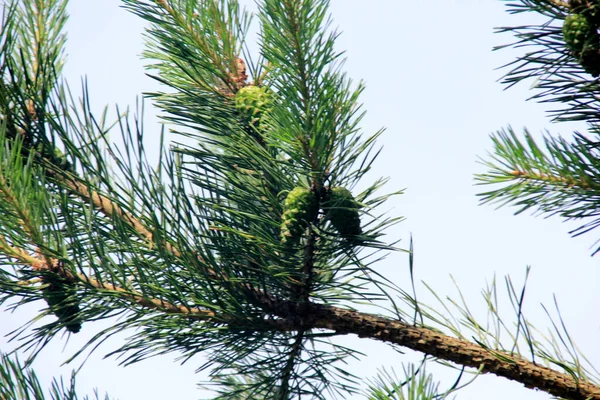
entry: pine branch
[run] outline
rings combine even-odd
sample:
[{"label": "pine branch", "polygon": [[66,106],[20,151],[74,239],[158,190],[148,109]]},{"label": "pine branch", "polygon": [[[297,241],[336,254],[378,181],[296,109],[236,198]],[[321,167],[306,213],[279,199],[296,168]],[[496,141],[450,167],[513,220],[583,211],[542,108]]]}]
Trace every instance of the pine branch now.
[{"label": "pine branch", "polygon": [[[355,334],[363,338],[370,338],[396,344],[429,354],[435,357],[462,365],[475,368],[521,382],[530,387],[535,387],[561,397],[571,399],[600,398],[600,389],[592,385],[577,381],[568,374],[560,373],[534,364],[511,354],[493,350],[425,328],[420,328],[382,317],[314,303],[283,301],[261,293],[255,293],[265,311],[282,319],[265,318],[265,327],[283,332],[303,331],[317,329],[325,329],[333,331],[335,335],[346,334]],[[83,284],[114,293],[120,297],[146,308],[208,322],[214,320],[221,324],[231,324],[232,328],[245,326],[243,321],[228,319],[227,315],[218,315],[211,311],[172,304],[162,300],[150,298],[136,291],[101,282],[81,274],[73,274],[65,270],[61,270],[59,264],[48,265],[44,260],[35,258],[17,249],[11,249],[11,255],[19,257],[20,262],[32,265],[36,271],[53,270],[74,284]]]},{"label": "pine branch", "polygon": [[[517,355],[487,348],[483,345],[452,337],[428,328],[414,326],[395,320],[376,315],[308,302],[295,302],[280,300],[269,296],[261,295],[262,305],[266,311],[282,319],[265,319],[270,329],[282,331],[298,331],[298,338],[302,337],[302,332],[307,330],[322,329],[333,331],[335,335],[354,334],[362,338],[368,338],[395,344],[464,366],[478,369],[485,373],[491,373],[522,383],[529,388],[536,388],[562,398],[575,400],[592,399],[600,399],[600,387],[580,380],[567,373],[561,373],[546,367],[540,366]],[[215,319],[220,323],[243,327],[243,321],[230,320],[211,311],[179,306],[161,300],[148,298],[141,293],[100,282],[81,274],[72,274],[62,269],[61,274],[73,283],[84,283],[105,290],[115,292],[120,296],[144,307],[172,314],[181,315],[194,320],[209,321]],[[21,261],[34,265],[38,271],[49,269],[56,270],[57,266],[48,266],[44,261],[15,250],[14,253],[20,253]],[[291,360],[296,357],[298,339],[289,356]],[[280,393],[284,393],[287,380],[283,380],[283,385]]]},{"label": "pine branch", "polygon": [[48,169],[47,174],[57,182],[85,201],[89,201],[100,211],[109,218],[118,218],[131,227],[140,235],[146,239],[149,247],[150,248],[157,243],[165,247],[165,249],[177,257],[181,256],[180,251],[170,243],[166,242],[158,242],[153,233],[137,218],[130,213],[125,211],[115,202],[95,191],[80,178],[73,174],[66,174],[55,169]]},{"label": "pine branch", "polygon": [[[82,285],[82,284],[113,293],[138,305],[151,309],[171,314],[182,314],[196,320],[207,320],[215,317],[215,313],[209,310],[205,310],[197,308],[191,308],[177,305],[158,299],[153,299],[133,289],[120,287],[116,285],[103,282],[80,273],[74,273],[64,268],[59,260],[46,260],[32,256],[28,252],[10,245],[2,238],[0,238],[0,248],[8,255],[23,265],[30,265],[35,272],[54,272],[71,285]],[[17,285],[27,286],[38,282],[30,280],[17,282]]]},{"label": "pine branch", "polygon": [[[480,185],[497,185],[494,189],[479,194],[482,203],[499,203],[503,205],[510,204],[518,207],[517,214],[531,208],[545,215],[558,215],[566,219],[587,220],[582,226],[572,231],[573,235],[579,235],[590,231],[600,225],[599,211],[597,206],[600,195],[600,171],[598,167],[597,160],[600,155],[597,144],[578,133],[572,142],[560,137],[555,138],[545,135],[541,145],[537,143],[526,129],[523,139],[519,139],[514,131],[510,128],[499,132],[491,138],[495,147],[492,161],[482,162],[489,169],[487,173],[475,175]],[[600,250],[598,246],[594,254]]]},{"label": "pine branch", "polygon": [[[165,19],[159,22],[164,26],[170,23],[170,28],[178,31],[178,37],[186,39],[191,48],[198,50],[202,56],[202,63],[209,61],[215,76],[221,81],[214,86],[205,86],[208,82],[200,82],[206,89],[215,90],[222,95],[231,97],[242,87],[246,84],[246,78],[245,63],[239,57],[239,50],[230,29],[237,21],[226,20],[223,6],[211,1],[201,5],[202,10],[193,3],[184,4],[173,0],[172,4],[177,4],[176,8],[167,0],[161,0],[156,3],[166,11]],[[137,14],[143,16],[145,6],[149,11],[152,6],[136,1],[136,6],[130,8]],[[213,29],[214,38],[209,36],[206,31],[209,27]],[[194,10],[190,18],[189,10]],[[221,45],[215,46],[215,42]]]},{"label": "pine branch", "polygon": [[[536,388],[558,397],[575,400],[600,399],[600,387],[578,379],[567,373],[561,373],[546,367],[537,365],[518,356],[485,348],[467,341],[451,337],[430,329],[417,327],[375,315],[353,311],[322,305],[310,304],[302,325],[306,327],[331,330],[338,334],[354,334],[361,338],[368,338],[395,344],[461,365],[478,369],[485,373],[492,373],[522,383],[529,388]],[[288,315],[294,306],[288,303],[271,304],[274,311],[281,316]]]}]

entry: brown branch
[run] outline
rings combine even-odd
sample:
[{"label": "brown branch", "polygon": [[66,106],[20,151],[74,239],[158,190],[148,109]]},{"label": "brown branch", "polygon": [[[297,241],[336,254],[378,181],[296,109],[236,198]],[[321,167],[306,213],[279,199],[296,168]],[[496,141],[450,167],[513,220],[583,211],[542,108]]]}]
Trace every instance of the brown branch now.
[{"label": "brown branch", "polygon": [[71,284],[76,284],[79,282],[83,282],[95,288],[115,292],[133,302],[144,307],[172,314],[183,314],[193,319],[202,320],[206,320],[217,317],[215,313],[209,310],[178,305],[158,299],[150,298],[135,290],[125,288],[112,284],[104,283],[99,280],[80,273],[74,273],[64,268],[59,261],[55,259],[50,262],[45,261],[44,259],[33,256],[24,250],[10,245],[5,241],[3,237],[0,237],[0,248],[9,256],[16,259],[23,264],[30,265],[34,271],[51,271],[56,273]]},{"label": "brown branch", "polygon": [[[355,334],[362,338],[367,338],[392,343],[448,361],[465,366],[480,369],[485,373],[490,373],[522,383],[528,388],[536,388],[561,398],[576,400],[600,400],[600,387],[585,381],[581,381],[566,373],[562,373],[508,353],[488,349],[476,344],[439,333],[430,329],[412,326],[399,321],[370,314],[311,303],[309,308],[302,321],[305,326],[333,330],[340,334]],[[279,311],[285,314],[289,313],[289,305],[285,305]]]},{"label": "brown branch", "polygon": [[[59,166],[42,154],[37,154],[39,160],[43,167],[45,175],[62,184],[74,194],[86,201],[91,201],[97,209],[105,215],[112,218],[117,217],[124,221],[148,241],[150,249],[155,242],[153,234],[140,220],[124,210],[117,204],[105,196],[100,195],[97,191],[90,190],[89,186],[82,182],[73,172],[65,171]],[[181,257],[181,252],[175,247],[166,241],[164,244],[166,250],[177,257]],[[11,193],[4,191],[3,196],[11,199],[12,204],[18,203],[13,197]],[[16,127],[16,131],[22,135],[27,135],[28,130]],[[37,112],[33,109],[33,117],[38,118]],[[217,276],[213,271],[209,271],[209,274]],[[2,179],[0,182],[5,184],[2,186],[8,186]],[[27,214],[21,214],[22,220]],[[32,235],[31,228],[29,234]],[[32,152],[36,149],[30,149]]]},{"label": "brown branch", "polygon": [[137,291],[120,287],[112,284],[102,283],[101,281],[94,279],[82,274],[73,274],[72,277],[85,282],[89,285],[99,289],[107,290],[118,293],[124,297],[141,306],[152,309],[165,312],[171,314],[182,314],[187,316],[192,319],[199,320],[207,320],[217,317],[213,311],[179,305],[174,304],[166,301],[148,297]]},{"label": "brown branch", "polygon": [[[45,162],[49,163],[49,167],[45,169],[47,175],[68,189],[74,194],[86,201],[91,201],[96,208],[105,215],[111,218],[118,217],[124,221],[149,242],[149,249],[155,243],[154,236],[150,230],[137,218],[130,213],[126,212],[117,204],[108,198],[91,189],[77,177],[70,173],[57,169],[49,160],[43,159]],[[242,288],[258,296],[269,299],[273,299],[270,295],[263,292],[246,283],[238,283]],[[225,281],[230,281],[227,277],[220,275],[211,268],[206,268],[205,271],[209,279]],[[179,258],[182,255],[179,249],[168,242],[161,243],[168,252]],[[36,262],[34,257],[33,259],[24,259],[21,261],[25,264],[34,266]],[[166,307],[174,313],[180,306]],[[202,318],[206,318],[204,310],[201,310],[197,312]],[[193,310],[185,313],[191,316],[197,315]],[[136,301],[139,305],[152,306],[149,304],[144,304]],[[200,263],[204,262],[203,258],[197,257]],[[280,328],[283,330],[293,330],[290,328]],[[21,255],[28,255],[23,250]],[[17,253],[22,249],[16,249]]]},{"label": "brown branch", "polygon": [[[8,256],[13,258],[26,265],[30,265],[34,271],[51,271],[59,274],[61,278],[75,285],[82,282],[95,288],[114,292],[140,306],[172,314],[181,314],[192,320],[213,321],[223,323],[227,323],[232,326],[245,326],[250,322],[231,318],[225,315],[218,315],[211,310],[185,306],[146,296],[140,292],[112,284],[105,283],[81,273],[74,273],[64,268],[58,260],[54,259],[49,262],[42,258],[35,257],[23,249],[12,246],[0,235],[0,249]],[[261,320],[261,324],[266,325],[270,330],[287,331],[298,331],[298,325],[294,320],[274,319],[268,320]],[[246,284],[245,288],[271,304],[277,300],[273,297],[257,290]],[[19,284],[28,285],[40,282],[42,280],[33,280],[25,282],[19,282]]]}]

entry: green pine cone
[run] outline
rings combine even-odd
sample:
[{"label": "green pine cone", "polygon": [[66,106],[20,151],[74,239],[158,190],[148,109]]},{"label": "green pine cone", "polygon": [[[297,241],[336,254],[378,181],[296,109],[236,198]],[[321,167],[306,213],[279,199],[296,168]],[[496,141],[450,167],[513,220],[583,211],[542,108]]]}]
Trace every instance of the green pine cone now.
[{"label": "green pine cone", "polygon": [[44,278],[45,282],[49,283],[47,287],[43,289],[43,295],[50,309],[55,315],[61,323],[63,323],[67,330],[73,333],[79,332],[81,328],[81,324],[78,320],[78,314],[80,310],[79,305],[70,295],[69,292],[68,284],[64,283],[59,280]]},{"label": "green pine cone", "polygon": [[265,130],[264,117],[270,111],[272,103],[272,95],[266,87],[261,87],[250,85],[242,88],[235,94],[235,105],[238,111],[251,127],[257,130]]},{"label": "green pine cone", "polygon": [[356,236],[362,234],[359,211],[360,206],[348,189],[341,187],[336,187],[331,189],[327,195],[327,198],[324,204],[324,212],[330,220],[332,224],[343,237],[352,241],[356,239]]},{"label": "green pine cone", "polygon": [[298,187],[290,191],[285,200],[283,206],[284,211],[282,215],[281,230],[280,234],[282,243],[287,246],[291,246],[298,243],[302,235],[311,222],[316,217],[318,210],[316,195],[308,188],[302,187]]},{"label": "green pine cone", "polygon": [[569,49],[579,54],[587,47],[599,47],[598,40],[598,35],[594,26],[592,26],[586,17],[581,14],[570,14],[565,18],[562,30],[565,43]]}]

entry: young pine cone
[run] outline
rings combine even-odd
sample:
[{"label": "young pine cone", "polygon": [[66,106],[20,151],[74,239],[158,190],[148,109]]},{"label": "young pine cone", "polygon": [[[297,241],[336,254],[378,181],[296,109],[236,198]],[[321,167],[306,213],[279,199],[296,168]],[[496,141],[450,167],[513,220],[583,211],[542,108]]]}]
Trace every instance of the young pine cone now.
[{"label": "young pine cone", "polygon": [[355,241],[357,236],[362,234],[359,211],[360,205],[354,198],[348,189],[342,187],[336,187],[329,190],[324,206],[324,212],[331,222],[335,229],[339,232],[341,236],[350,241]]},{"label": "young pine cone", "polygon": [[79,332],[81,328],[81,324],[78,320],[78,314],[80,310],[78,302],[73,298],[72,291],[69,287],[68,283],[65,283],[58,279],[44,278],[44,281],[49,285],[43,289],[43,295],[50,309],[58,319],[66,328],[70,332],[75,333]]},{"label": "young pine cone", "polygon": [[250,85],[242,88],[235,94],[235,105],[238,111],[253,129],[260,131],[266,130],[265,123],[265,117],[270,112],[272,104],[272,95],[266,87],[262,87]]},{"label": "young pine cone", "polygon": [[283,206],[284,211],[282,215],[281,230],[280,234],[282,243],[287,246],[292,246],[298,243],[302,235],[311,222],[316,216],[318,211],[317,200],[314,193],[311,189],[303,187],[298,187],[290,191],[285,200]]},{"label": "young pine cone", "polygon": [[595,28],[583,14],[570,14],[565,18],[562,29],[563,37],[568,48],[579,56],[581,52],[588,48],[600,48],[598,34]]}]

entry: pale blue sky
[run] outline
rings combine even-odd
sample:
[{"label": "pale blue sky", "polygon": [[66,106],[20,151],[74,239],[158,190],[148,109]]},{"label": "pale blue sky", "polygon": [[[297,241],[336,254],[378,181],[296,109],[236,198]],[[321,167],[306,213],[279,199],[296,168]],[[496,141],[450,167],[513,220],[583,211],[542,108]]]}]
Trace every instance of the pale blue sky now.
[{"label": "pale blue sky", "polygon": [[[517,17],[506,15],[502,1],[448,0],[413,1],[383,0],[331,0],[334,23],[342,32],[337,48],[347,50],[346,72],[356,80],[365,79],[367,88],[362,99],[368,113],[362,125],[367,133],[386,126],[387,130],[380,142],[384,148],[371,177],[390,176],[389,191],[406,188],[406,193],[388,205],[392,214],[408,218],[388,233],[391,240],[401,238],[407,247],[410,233],[414,236],[417,279],[427,282],[442,297],[456,294],[450,273],[458,283],[472,311],[483,318],[486,307],[479,292],[496,276],[500,283],[507,274],[517,283],[522,282],[527,264],[533,266],[524,310],[540,329],[550,326],[539,303],[551,304],[556,294],[567,327],[585,355],[600,366],[600,349],[597,344],[600,326],[595,314],[600,307],[598,257],[590,257],[591,247],[600,231],[573,240],[567,233],[577,225],[528,215],[512,216],[513,210],[478,205],[472,173],[484,172],[477,159],[491,149],[490,133],[509,124],[519,131],[525,126],[538,135],[545,127],[555,134],[569,135],[576,125],[550,125],[543,106],[524,100],[532,94],[525,83],[506,92],[498,81],[503,72],[493,69],[514,59],[512,51],[491,52],[492,46],[508,42],[512,38],[493,34],[493,27],[518,23]],[[68,30],[68,62],[65,73],[73,89],[78,92],[80,77],[87,75],[94,108],[99,111],[104,104],[134,105],[136,96],[158,86],[144,75],[144,63],[139,56],[143,48],[142,22],[119,7],[118,0],[72,0]],[[202,358],[181,366],[172,362],[174,357],[161,357],[126,368],[118,367],[116,359],[102,360],[102,355],[114,347],[105,344],[92,356],[79,375],[80,393],[90,393],[94,386],[122,400],[196,399],[203,396],[194,386],[204,375],[193,375]],[[457,399],[550,399],[549,395],[525,389],[522,385],[494,377],[480,377],[473,385],[457,394]],[[349,365],[350,370],[361,376],[374,376],[379,366],[393,366],[401,372],[401,362],[418,359],[414,354],[399,355],[372,341],[346,338],[342,340],[369,355]],[[65,373],[72,367],[57,369],[64,358],[98,331],[97,325],[85,324],[81,333],[72,337],[69,343],[52,343],[37,361],[36,368],[46,382],[59,372]],[[408,258],[399,252],[379,264],[378,269],[408,290]],[[0,313],[0,334],[15,329],[27,316]],[[160,131],[156,120],[149,111],[146,126],[149,139]],[[456,373],[435,369],[445,388],[454,381]],[[0,339],[1,350],[11,347]],[[428,299],[421,285],[422,299]]]}]

